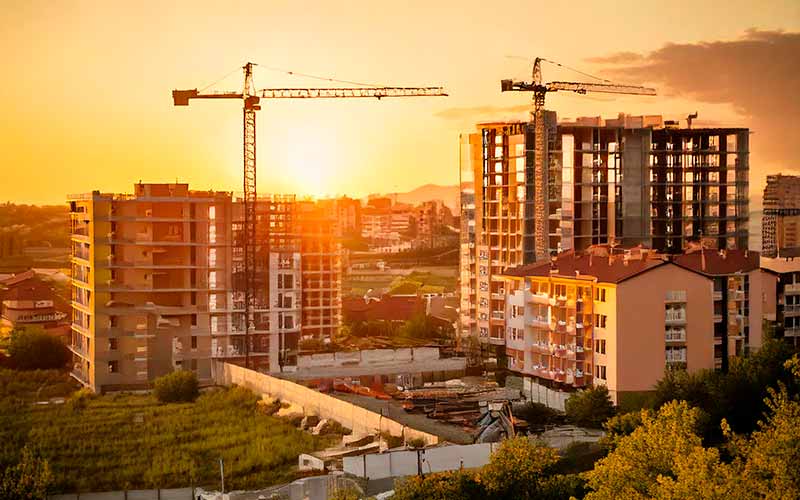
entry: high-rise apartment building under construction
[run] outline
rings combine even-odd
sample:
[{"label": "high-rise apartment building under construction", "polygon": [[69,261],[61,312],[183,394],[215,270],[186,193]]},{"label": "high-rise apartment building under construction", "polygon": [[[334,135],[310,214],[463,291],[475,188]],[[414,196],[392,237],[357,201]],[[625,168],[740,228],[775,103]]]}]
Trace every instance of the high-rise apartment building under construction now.
[{"label": "high-rise apartment building under construction", "polygon": [[[679,128],[675,122],[664,122],[660,116],[626,116],[606,120],[597,117],[558,122],[555,112],[545,112],[546,193],[548,254],[571,250],[583,250],[594,244],[639,245],[670,253],[680,253],[691,240],[703,240],[708,247],[747,249],[749,133],[745,128]],[[535,260],[533,171],[535,155],[534,126],[526,122],[479,123],[476,133],[462,135],[460,154],[461,199],[461,334],[472,334],[491,344],[502,345],[504,298],[502,271],[507,268],[531,263]]]},{"label": "high-rise apartment building under construction", "polygon": [[292,196],[262,197],[257,206],[257,242],[256,301],[250,330],[245,334],[243,256],[241,244],[243,205],[228,192],[191,191],[186,184],[139,184],[135,185],[133,195],[93,193],[70,197],[72,256],[72,330],[73,376],[97,391],[146,387],[155,378],[179,368],[194,370],[201,381],[211,379],[212,359],[223,359],[265,371],[278,371],[294,365],[299,341],[304,337],[326,339],[338,329],[340,320],[340,244],[333,233],[331,220],[311,202],[299,201]]}]

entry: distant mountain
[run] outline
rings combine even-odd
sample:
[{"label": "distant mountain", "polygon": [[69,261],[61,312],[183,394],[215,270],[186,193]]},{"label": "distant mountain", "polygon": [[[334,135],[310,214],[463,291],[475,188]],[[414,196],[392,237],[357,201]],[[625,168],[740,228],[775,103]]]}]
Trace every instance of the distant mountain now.
[{"label": "distant mountain", "polygon": [[[447,186],[443,186],[431,184],[427,184],[404,193],[386,193],[381,196],[387,196],[400,203],[406,203],[416,205],[426,201],[435,200],[440,200],[453,211],[455,216],[459,208],[459,189],[457,185]],[[378,196],[378,194],[373,194],[372,196]]]}]

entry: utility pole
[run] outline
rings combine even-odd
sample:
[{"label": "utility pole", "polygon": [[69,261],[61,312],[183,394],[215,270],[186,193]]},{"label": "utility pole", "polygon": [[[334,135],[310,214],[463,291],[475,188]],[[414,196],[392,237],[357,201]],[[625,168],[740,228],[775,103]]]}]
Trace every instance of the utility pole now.
[{"label": "utility pole", "polygon": [[224,495],[225,488],[224,483],[224,463],[222,458],[220,456],[219,463],[220,468],[221,484],[221,493]]}]

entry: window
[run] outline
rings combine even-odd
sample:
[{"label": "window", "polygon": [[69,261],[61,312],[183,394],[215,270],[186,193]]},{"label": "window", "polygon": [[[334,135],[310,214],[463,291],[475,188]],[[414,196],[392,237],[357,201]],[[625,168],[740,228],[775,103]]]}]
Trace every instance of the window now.
[{"label": "window", "polygon": [[599,353],[600,354],[606,354],[606,340],[602,339],[604,340],[595,340],[595,352]]},{"label": "window", "polygon": [[595,314],[595,326],[599,328],[604,328],[606,327],[607,315]]},{"label": "window", "polygon": [[118,361],[117,360],[113,360],[108,362],[108,369],[109,373],[118,373],[119,371]]},{"label": "window", "polygon": [[606,289],[602,288],[595,288],[595,298],[594,296],[595,301],[604,302],[606,302]]},{"label": "window", "polygon": [[291,274],[278,274],[278,289],[289,289],[294,288],[293,284],[293,280],[294,276]]},{"label": "window", "polygon": [[118,339],[116,338],[109,338],[108,341],[108,349],[111,350],[117,350],[118,348]]},{"label": "window", "polygon": [[603,380],[607,380],[606,366],[602,365],[595,365],[595,377],[598,379]]},{"label": "window", "polygon": [[192,327],[196,327],[198,325],[198,321],[197,314],[192,314],[191,317],[191,325]]},{"label": "window", "polygon": [[119,320],[118,316],[110,316],[110,326],[111,328],[115,328],[119,326]]},{"label": "window", "polygon": [[198,342],[197,341],[197,336],[191,336],[191,349],[196,351]]}]

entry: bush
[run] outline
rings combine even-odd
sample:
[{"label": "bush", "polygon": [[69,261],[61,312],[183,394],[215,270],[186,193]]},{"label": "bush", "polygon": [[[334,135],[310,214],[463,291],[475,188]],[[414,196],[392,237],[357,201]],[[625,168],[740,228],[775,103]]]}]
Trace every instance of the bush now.
[{"label": "bush", "polygon": [[425,448],[426,443],[424,439],[420,438],[414,438],[407,440],[407,445],[411,448],[416,449],[420,449]]},{"label": "bush", "polygon": [[180,370],[158,378],[154,382],[154,394],[159,401],[163,403],[170,402],[192,402],[199,396],[199,387],[197,377],[192,371]]},{"label": "bush", "polygon": [[567,418],[576,425],[594,428],[601,428],[602,424],[612,416],[615,412],[613,404],[609,396],[608,389],[604,386],[598,386],[573,394],[566,402],[565,408]]},{"label": "bush", "polygon": [[15,328],[11,333],[8,349],[9,356],[12,364],[15,368],[23,370],[50,369],[64,369],[71,357],[70,353],[66,347],[58,338],[50,336],[40,328]]},{"label": "bush", "polygon": [[82,388],[73,393],[69,398],[67,402],[68,407],[73,411],[76,412],[80,411],[84,409],[88,406],[88,402],[96,396],[90,389],[86,388]]},{"label": "bush", "polygon": [[561,418],[560,414],[555,410],[541,403],[535,402],[529,402],[514,408],[515,416],[520,418],[528,422],[529,426],[538,428],[557,423]]}]

